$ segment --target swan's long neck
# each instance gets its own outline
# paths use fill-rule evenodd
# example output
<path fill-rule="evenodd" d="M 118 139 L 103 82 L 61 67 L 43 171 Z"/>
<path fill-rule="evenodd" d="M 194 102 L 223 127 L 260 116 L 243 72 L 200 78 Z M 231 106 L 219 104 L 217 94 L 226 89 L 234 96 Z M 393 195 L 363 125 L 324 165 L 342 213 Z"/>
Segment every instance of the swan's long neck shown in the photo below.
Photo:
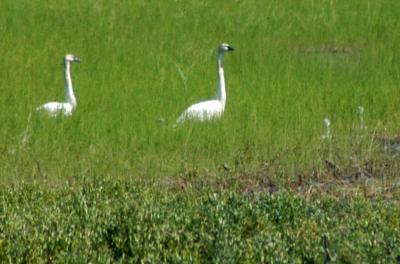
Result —
<path fill-rule="evenodd" d="M 77 103 L 73 90 L 71 75 L 70 70 L 70 62 L 66 60 L 64 61 L 65 75 L 65 86 L 66 102 L 71 104 L 74 108 L 76 107 Z"/>
<path fill-rule="evenodd" d="M 223 56 L 223 52 L 220 51 L 218 55 L 218 99 L 221 103 L 223 107 L 223 109 L 225 108 L 226 100 L 226 94 L 225 83 L 223 66 L 222 61 Z"/>

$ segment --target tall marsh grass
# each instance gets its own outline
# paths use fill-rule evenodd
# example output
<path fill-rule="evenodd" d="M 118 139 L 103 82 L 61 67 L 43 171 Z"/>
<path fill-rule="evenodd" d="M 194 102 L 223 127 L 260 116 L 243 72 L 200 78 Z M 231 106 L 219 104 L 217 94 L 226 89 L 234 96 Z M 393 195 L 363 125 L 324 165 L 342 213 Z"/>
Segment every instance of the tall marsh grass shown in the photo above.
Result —
<path fill-rule="evenodd" d="M 218 169 L 223 164 L 233 165 L 241 155 L 247 155 L 246 166 L 254 171 L 262 163 L 289 148 L 282 162 L 288 174 L 302 169 L 321 165 L 320 152 L 323 117 L 330 116 L 337 143 L 342 146 L 344 157 L 352 129 L 358 121 L 356 110 L 359 104 L 365 107 L 366 140 L 371 130 L 385 130 L 395 135 L 400 118 L 399 106 L 399 5 L 398 1 L 260 1 L 216 1 L 207 3 L 196 1 L 120 1 L 116 3 L 105 1 L 82 1 L 34 2 L 20 0 L 4 2 L 0 5 L 1 43 L 0 77 L 1 105 L 0 118 L 1 178 L 13 180 L 49 177 L 57 180 L 89 174 L 116 177 L 156 177 L 179 174 L 183 167 L 198 168 L 203 171 Z M 216 95 L 216 48 L 221 41 L 231 43 L 237 50 L 224 59 L 228 97 L 225 115 L 221 120 L 207 124 L 190 123 L 176 129 L 172 128 L 176 118 L 188 105 Z M 78 108 L 72 117 L 52 119 L 34 114 L 29 125 L 30 140 L 21 145 L 21 133 L 26 130 L 28 117 L 38 105 L 51 100 L 62 100 L 64 95 L 61 59 L 68 51 L 83 58 L 81 65 L 73 65 L 72 73 Z"/>

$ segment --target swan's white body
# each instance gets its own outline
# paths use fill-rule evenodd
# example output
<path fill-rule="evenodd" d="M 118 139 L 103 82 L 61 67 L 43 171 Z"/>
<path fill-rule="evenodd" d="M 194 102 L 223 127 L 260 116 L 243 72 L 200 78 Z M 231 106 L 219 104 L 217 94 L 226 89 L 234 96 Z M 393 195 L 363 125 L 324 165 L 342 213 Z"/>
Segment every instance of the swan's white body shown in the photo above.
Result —
<path fill-rule="evenodd" d="M 218 55 L 218 94 L 217 99 L 200 102 L 192 105 L 183 112 L 177 120 L 177 124 L 189 119 L 201 121 L 205 121 L 221 117 L 224 111 L 227 97 L 226 92 L 224 74 L 223 66 L 222 64 L 223 54 L 228 51 L 233 51 L 233 48 L 227 44 L 221 44 L 219 48 Z"/>
<path fill-rule="evenodd" d="M 59 102 L 49 102 L 37 108 L 37 111 L 45 111 L 51 116 L 55 116 L 61 113 L 66 116 L 68 116 L 72 115 L 72 113 L 76 105 L 75 106 L 71 103 L 67 102 L 63 103 Z"/>
<path fill-rule="evenodd" d="M 35 110 L 39 111 L 43 111 L 47 112 L 51 116 L 56 116 L 61 113 L 66 116 L 70 116 L 77 106 L 77 102 L 73 90 L 70 68 L 71 62 L 80 62 L 80 59 L 73 55 L 67 54 L 64 59 L 65 81 L 65 98 L 66 96 L 65 102 L 51 102 L 44 104 L 40 106 Z"/>
<path fill-rule="evenodd" d="M 216 99 L 214 100 L 210 100 L 197 103 L 191 106 L 183 112 L 179 118 L 178 117 L 177 123 L 183 122 L 187 119 L 194 119 L 200 121 L 205 121 L 221 117 L 223 113 L 224 109 L 224 105 L 220 102 L 221 101 Z"/>

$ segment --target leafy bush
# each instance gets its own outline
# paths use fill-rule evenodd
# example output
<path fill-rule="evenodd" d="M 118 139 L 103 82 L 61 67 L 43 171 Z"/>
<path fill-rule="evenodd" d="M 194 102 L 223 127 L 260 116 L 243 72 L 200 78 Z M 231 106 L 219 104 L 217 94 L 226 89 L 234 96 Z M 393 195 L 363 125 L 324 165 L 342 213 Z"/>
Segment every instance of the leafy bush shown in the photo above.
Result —
<path fill-rule="evenodd" d="M 284 192 L 273 195 L 263 193 L 253 196 L 228 191 L 216 193 L 206 188 L 195 195 L 186 192 L 172 193 L 146 187 L 139 183 L 98 181 L 84 184 L 68 184 L 62 188 L 46 189 L 42 186 L 27 184 L 16 187 L 5 187 L 1 188 L 0 249 L 0 260 L 14 262 L 59 262 L 63 263 L 90 262 L 185 262 L 214 262 L 283 263 L 292 262 L 320 263 L 328 260 L 355 263 L 367 262 L 380 263 L 395 262 L 400 256 L 399 240 L 400 210 L 388 202 L 367 200 L 361 197 L 345 200 L 325 198 L 308 201 L 303 198 Z"/>

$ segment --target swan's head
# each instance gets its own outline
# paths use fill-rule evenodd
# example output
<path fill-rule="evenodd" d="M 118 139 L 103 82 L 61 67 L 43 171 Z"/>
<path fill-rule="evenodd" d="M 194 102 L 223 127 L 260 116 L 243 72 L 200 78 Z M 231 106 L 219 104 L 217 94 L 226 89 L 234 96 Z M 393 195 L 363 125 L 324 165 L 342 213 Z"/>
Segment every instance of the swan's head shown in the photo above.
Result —
<path fill-rule="evenodd" d="M 81 62 L 81 59 L 76 56 L 71 54 L 67 54 L 64 59 L 65 61 L 72 62 Z"/>
<path fill-rule="evenodd" d="M 219 48 L 219 52 L 221 52 L 234 51 L 235 49 L 231 46 L 228 44 L 224 43 L 220 45 Z"/>

